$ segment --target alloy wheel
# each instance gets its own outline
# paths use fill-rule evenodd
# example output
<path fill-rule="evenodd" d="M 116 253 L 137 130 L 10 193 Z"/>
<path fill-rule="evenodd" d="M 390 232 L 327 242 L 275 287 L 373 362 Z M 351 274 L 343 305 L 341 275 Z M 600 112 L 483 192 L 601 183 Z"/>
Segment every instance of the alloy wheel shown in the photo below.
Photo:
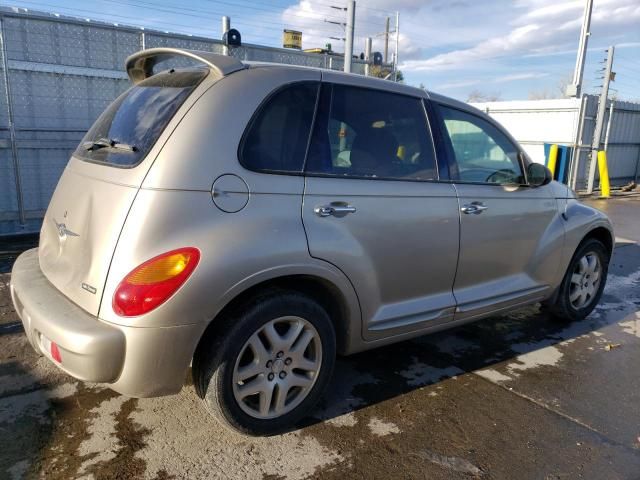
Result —
<path fill-rule="evenodd" d="M 575 266 L 570 280 L 569 299 L 572 306 L 576 309 L 586 308 L 594 299 L 600 285 L 601 277 L 601 264 L 598 256 L 595 252 L 591 251 L 582 256 Z"/>
<path fill-rule="evenodd" d="M 310 322 L 300 317 L 286 316 L 269 321 L 252 334 L 243 346 L 237 358 L 233 372 L 233 391 L 235 399 L 243 411 L 254 418 L 263 419 L 277 418 L 291 411 L 306 398 L 316 382 L 322 363 L 322 345 L 319 333 Z"/>

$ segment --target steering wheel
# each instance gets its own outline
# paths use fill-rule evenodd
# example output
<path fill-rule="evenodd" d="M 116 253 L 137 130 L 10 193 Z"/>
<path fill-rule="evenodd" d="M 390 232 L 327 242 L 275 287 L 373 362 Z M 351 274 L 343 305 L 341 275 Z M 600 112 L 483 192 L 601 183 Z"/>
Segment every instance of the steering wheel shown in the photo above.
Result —
<path fill-rule="evenodd" d="M 492 173 L 486 178 L 485 183 L 495 183 L 500 184 L 509 183 L 513 183 L 516 177 L 515 172 L 510 169 L 501 169 Z"/>

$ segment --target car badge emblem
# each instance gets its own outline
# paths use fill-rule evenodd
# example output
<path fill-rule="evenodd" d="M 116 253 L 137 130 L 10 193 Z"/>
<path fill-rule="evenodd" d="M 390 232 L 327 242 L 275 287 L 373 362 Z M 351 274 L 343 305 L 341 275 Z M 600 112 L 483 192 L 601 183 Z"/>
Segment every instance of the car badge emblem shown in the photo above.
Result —
<path fill-rule="evenodd" d="M 59 238 L 63 239 L 69 236 L 77 237 L 80 236 L 76 233 L 70 230 L 66 227 L 65 223 L 59 223 L 54 219 L 54 223 L 55 223 Z"/>

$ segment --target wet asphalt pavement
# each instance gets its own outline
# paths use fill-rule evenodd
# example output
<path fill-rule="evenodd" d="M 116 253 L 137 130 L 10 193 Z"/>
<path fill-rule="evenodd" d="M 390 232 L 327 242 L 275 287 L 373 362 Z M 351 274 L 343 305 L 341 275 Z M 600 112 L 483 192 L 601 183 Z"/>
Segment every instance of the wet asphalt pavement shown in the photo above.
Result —
<path fill-rule="evenodd" d="M 9 478 L 270 478 L 397 478 L 640 479 L 640 244 L 640 196 L 604 201 L 591 201 L 613 218 L 618 238 L 604 297 L 594 313 L 582 322 L 558 324 L 533 307 L 445 332 L 341 359 L 325 400 L 298 430 L 277 437 L 254 439 L 227 432 L 208 417 L 189 384 L 179 395 L 154 399 L 128 399 L 100 386 L 76 381 L 35 355 L 19 327 L 8 297 L 9 274 L 0 275 L 0 479 Z"/>

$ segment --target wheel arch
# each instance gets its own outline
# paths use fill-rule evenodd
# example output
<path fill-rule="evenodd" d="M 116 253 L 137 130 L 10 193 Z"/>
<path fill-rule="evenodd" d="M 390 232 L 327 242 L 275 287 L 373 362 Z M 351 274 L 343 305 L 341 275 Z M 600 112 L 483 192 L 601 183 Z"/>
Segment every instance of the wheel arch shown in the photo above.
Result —
<path fill-rule="evenodd" d="M 593 238 L 601 242 L 607 249 L 607 250 L 611 256 L 611 254 L 615 245 L 615 239 L 611 231 L 607 228 L 603 226 L 597 226 L 586 233 L 578 246 L 576 250 L 586 241 Z"/>
<path fill-rule="evenodd" d="M 271 292 L 290 291 L 303 294 L 313 299 L 322 305 L 327 311 L 334 327 L 336 334 L 336 344 L 338 354 L 347 354 L 359 340 L 361 318 L 359 306 L 357 299 L 350 283 L 346 284 L 316 273 L 304 273 L 300 272 L 277 275 L 259 279 L 248 280 L 240 286 L 236 286 L 224 304 L 207 325 L 196 346 L 194 356 L 198 354 L 199 349 L 224 333 L 226 325 L 225 319 L 229 318 L 250 301 L 262 295 L 267 295 Z"/>
<path fill-rule="evenodd" d="M 570 250 L 566 251 L 562 266 L 559 270 L 561 273 L 557 284 L 552 293 L 545 303 L 551 303 L 555 302 L 562 282 L 572 259 L 576 253 L 585 242 L 591 239 L 595 239 L 601 242 L 605 247 L 611 257 L 615 243 L 615 238 L 612 230 L 609 225 L 601 223 L 593 226 L 579 236 L 572 237 L 580 240 L 573 244 L 575 247 Z"/>

